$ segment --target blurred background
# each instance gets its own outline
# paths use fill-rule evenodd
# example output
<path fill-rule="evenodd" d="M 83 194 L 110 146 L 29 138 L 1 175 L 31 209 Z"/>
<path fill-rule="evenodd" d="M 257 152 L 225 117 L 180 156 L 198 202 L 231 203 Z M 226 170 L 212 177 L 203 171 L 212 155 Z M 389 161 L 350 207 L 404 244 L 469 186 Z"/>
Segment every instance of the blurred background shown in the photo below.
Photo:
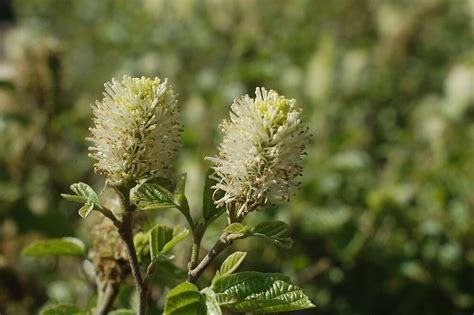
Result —
<path fill-rule="evenodd" d="M 20 249 L 33 239 L 72 236 L 80 237 L 90 244 L 90 228 L 98 221 L 96 216 L 83 222 L 77 214 L 78 206 L 61 200 L 59 193 L 68 191 L 69 184 L 84 180 L 100 191 L 105 180 L 94 174 L 85 139 L 91 122 L 91 103 L 100 98 L 104 82 L 125 75 L 169 77 L 178 90 L 184 125 L 183 146 L 176 167 L 176 173 L 188 172 L 188 192 L 193 208 L 198 210 L 208 163 L 202 157 L 215 154 L 221 136 L 218 128 L 234 97 L 254 93 L 255 87 L 264 85 L 298 101 L 313 135 L 300 190 L 289 204 L 278 205 L 249 217 L 249 222 L 270 218 L 288 221 L 295 244 L 289 252 L 263 242 L 236 242 L 236 248 L 251 252 L 241 269 L 285 273 L 302 286 L 318 308 L 300 314 L 471 314 L 474 310 L 474 0 L 297 0 L 291 1 L 257 0 L 226 1 L 106 0 L 6 0 L 0 1 L 0 314 L 35 314 L 47 301 L 71 302 L 83 307 L 92 305 L 95 290 L 80 261 L 70 258 L 22 258 Z M 174 211 L 162 211 L 155 220 L 185 225 Z M 155 305 L 150 310 L 158 315 L 163 302 L 163 289 L 153 290 Z M 123 288 L 116 305 L 126 307 L 130 301 L 130 289 Z M 224 223 L 209 231 L 204 247 L 210 247 Z M 161 283 L 172 283 L 183 274 L 173 269 Z M 185 267 L 186 252 L 181 252 L 177 266 Z"/>

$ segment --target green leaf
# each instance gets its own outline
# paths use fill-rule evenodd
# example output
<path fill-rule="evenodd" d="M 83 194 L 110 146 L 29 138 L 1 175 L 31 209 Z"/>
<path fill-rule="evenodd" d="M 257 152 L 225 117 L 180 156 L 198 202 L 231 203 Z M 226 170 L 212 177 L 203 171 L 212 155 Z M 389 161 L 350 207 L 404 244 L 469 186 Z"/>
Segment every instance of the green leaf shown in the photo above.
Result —
<path fill-rule="evenodd" d="M 291 283 L 289 279 L 285 276 L 280 274 L 253 272 L 243 272 L 223 276 L 212 285 L 212 289 L 216 293 L 215 298 L 221 307 L 236 312 L 244 312 L 265 313 L 294 311 L 315 307 L 303 292 L 301 288 Z"/>
<path fill-rule="evenodd" d="M 228 240 L 232 240 L 244 238 L 251 235 L 252 231 L 253 230 L 249 227 L 243 224 L 239 223 L 232 223 L 223 230 L 228 234 L 227 237 Z"/>
<path fill-rule="evenodd" d="M 78 212 L 79 214 L 82 218 L 86 218 L 93 210 L 94 206 L 94 204 L 89 202 L 86 202 L 86 204 L 80 208 Z"/>
<path fill-rule="evenodd" d="M 291 248 L 293 243 L 292 239 L 288 235 L 288 226 L 285 222 L 281 221 L 269 221 L 267 222 L 263 222 L 254 227 L 253 232 L 252 230 L 252 235 L 262 237 L 267 239 L 271 241 L 275 244 L 283 248 L 287 249 Z"/>
<path fill-rule="evenodd" d="M 161 177 L 152 177 L 148 179 L 147 178 L 146 183 L 150 183 L 157 184 L 171 191 L 173 188 L 173 184 L 171 180 L 167 178 Z"/>
<path fill-rule="evenodd" d="M 82 218 L 86 218 L 95 207 L 101 208 L 101 204 L 98 196 L 94 190 L 88 185 L 84 183 L 81 182 L 70 185 L 70 189 L 77 195 L 63 194 L 60 195 L 67 200 L 84 204 L 85 205 L 79 209 L 79 214 Z"/>
<path fill-rule="evenodd" d="M 42 309 L 39 314 L 42 315 L 79 315 L 83 314 L 82 312 L 77 306 L 69 304 L 57 304 L 53 305 L 49 305 Z"/>
<path fill-rule="evenodd" d="M 171 240 L 166 243 L 163 247 L 161 251 L 162 253 L 166 253 L 170 250 L 185 238 L 190 234 L 190 231 L 187 229 L 180 231 L 177 229 L 176 228 L 173 232 L 173 236 Z"/>
<path fill-rule="evenodd" d="M 207 288 L 200 290 L 204 297 L 207 310 L 207 315 L 222 315 L 222 312 L 220 307 L 215 297 L 215 292 L 211 290 L 213 289 Z"/>
<path fill-rule="evenodd" d="M 150 251 L 151 259 L 154 259 L 159 253 L 164 254 L 170 250 L 186 237 L 191 232 L 187 229 L 181 230 L 178 227 L 174 229 L 164 225 L 155 225 L 150 231 L 150 237 L 149 241 L 150 243 Z"/>
<path fill-rule="evenodd" d="M 133 310 L 127 309 L 118 309 L 108 313 L 108 315 L 136 315 L 136 314 Z"/>
<path fill-rule="evenodd" d="M 212 281 L 212 283 L 213 283 L 223 276 L 226 275 L 233 273 L 239 266 L 243 261 L 248 253 L 244 252 L 237 251 L 226 258 L 224 262 L 222 264 L 220 268 L 216 273 Z"/>
<path fill-rule="evenodd" d="M 135 193 L 132 198 L 136 205 L 143 210 L 150 210 L 168 208 L 174 208 L 178 206 L 173 202 L 174 198 L 173 194 L 163 187 L 157 184 L 153 183 L 144 183 L 139 187 Z"/>
<path fill-rule="evenodd" d="M 217 200 L 223 197 L 223 191 L 218 190 L 215 194 L 212 188 L 217 182 L 211 177 L 215 172 L 210 168 L 207 173 L 203 194 L 203 212 L 204 224 L 208 225 L 216 219 L 225 212 L 225 207 L 217 208 L 214 202 L 214 197 L 213 199 L 214 193 Z"/>
<path fill-rule="evenodd" d="M 173 237 L 173 229 L 167 226 L 163 225 L 155 225 L 150 231 L 150 238 L 149 242 L 150 246 L 150 251 L 151 259 L 154 259 L 161 252 L 163 248 Z"/>
<path fill-rule="evenodd" d="M 178 208 L 183 214 L 189 222 L 192 222 L 192 219 L 190 215 L 190 210 L 187 198 L 185 194 L 185 189 L 187 173 L 183 173 L 178 179 L 174 198 L 175 202 L 178 206 Z"/>
<path fill-rule="evenodd" d="M 86 249 L 84 243 L 80 240 L 76 238 L 68 237 L 57 239 L 39 240 L 35 241 L 27 246 L 22 251 L 22 255 L 29 256 L 84 256 L 86 253 Z"/>
<path fill-rule="evenodd" d="M 174 288 L 169 292 L 165 302 L 165 306 L 164 315 L 202 315 L 206 314 L 206 306 L 205 299 L 198 289 L 193 283 L 185 282 L 180 284 Z"/>

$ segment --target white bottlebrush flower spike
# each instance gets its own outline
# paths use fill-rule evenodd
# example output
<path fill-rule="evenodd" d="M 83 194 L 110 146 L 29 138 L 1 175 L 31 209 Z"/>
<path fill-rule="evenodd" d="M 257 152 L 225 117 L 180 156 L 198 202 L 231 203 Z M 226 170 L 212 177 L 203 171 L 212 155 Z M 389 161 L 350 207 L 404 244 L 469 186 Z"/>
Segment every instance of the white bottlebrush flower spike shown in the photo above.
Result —
<path fill-rule="evenodd" d="M 224 191 L 224 196 L 215 202 L 219 206 L 236 207 L 237 216 L 241 216 L 261 205 L 267 204 L 273 196 L 287 201 L 290 196 L 293 188 L 298 187 L 299 182 L 295 181 L 296 176 L 301 175 L 302 167 L 302 158 L 309 135 L 301 120 L 301 109 L 297 108 L 295 99 L 288 99 L 272 90 L 268 91 L 263 88 L 257 88 L 255 100 L 246 95 L 235 100 L 231 107 L 230 119 L 223 121 L 221 128 L 224 134 L 223 140 L 219 147 L 219 157 L 208 157 L 214 164 L 215 178 L 218 182 L 213 188 Z"/>
<path fill-rule="evenodd" d="M 132 184 L 138 180 L 152 176 L 166 175 L 180 145 L 181 126 L 178 120 L 178 114 L 179 110 L 174 90 L 167 80 L 162 81 L 158 78 L 152 79 L 143 77 L 135 79 L 125 75 L 121 81 L 113 80 L 105 84 L 104 98 L 93 106 L 94 121 L 95 125 L 91 130 L 91 137 L 86 138 L 95 145 L 89 148 L 91 157 L 97 160 L 95 170 L 106 175 L 112 185 Z"/>

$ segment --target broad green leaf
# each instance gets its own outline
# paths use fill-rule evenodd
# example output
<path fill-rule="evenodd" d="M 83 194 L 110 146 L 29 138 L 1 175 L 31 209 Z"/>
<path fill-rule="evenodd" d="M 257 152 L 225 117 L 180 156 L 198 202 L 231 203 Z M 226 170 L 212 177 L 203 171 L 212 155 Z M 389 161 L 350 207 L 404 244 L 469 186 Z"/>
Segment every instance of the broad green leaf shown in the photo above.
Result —
<path fill-rule="evenodd" d="M 223 196 L 223 192 L 219 190 L 215 194 L 212 188 L 217 182 L 213 179 L 211 177 L 214 172 L 210 167 L 207 173 L 203 194 L 203 212 L 204 224 L 208 225 L 216 219 L 225 212 L 225 207 L 217 208 L 215 204 L 214 205 L 214 200 L 213 195 L 218 200 Z"/>
<path fill-rule="evenodd" d="M 180 242 L 189 235 L 190 231 L 187 229 L 185 229 L 181 231 L 175 229 L 173 232 L 173 236 L 171 240 L 166 243 L 163 247 L 161 251 L 162 253 L 166 253 Z"/>
<path fill-rule="evenodd" d="M 149 242 L 150 246 L 150 251 L 151 259 L 153 259 L 161 252 L 163 248 L 173 237 L 173 229 L 167 226 L 163 225 L 155 225 L 150 231 L 150 238 Z"/>
<path fill-rule="evenodd" d="M 207 311 L 206 315 L 222 315 L 222 312 L 220 307 L 215 297 L 215 292 L 211 290 L 213 289 L 207 288 L 200 290 L 204 297 L 207 310 Z"/>
<path fill-rule="evenodd" d="M 243 224 L 239 223 L 232 223 L 224 229 L 225 230 L 223 231 L 228 233 L 227 239 L 232 240 L 243 238 L 244 238 L 251 235 L 252 229 L 249 227 Z"/>
<path fill-rule="evenodd" d="M 236 270 L 246 257 L 247 253 L 243 252 L 237 251 L 226 258 L 224 262 L 222 264 L 220 268 L 216 273 L 212 281 L 213 284 L 216 281 L 221 277 L 232 273 Z"/>
<path fill-rule="evenodd" d="M 136 315 L 136 314 L 133 310 L 127 309 L 118 309 L 108 313 L 108 315 Z"/>
<path fill-rule="evenodd" d="M 286 249 L 291 248 L 293 243 L 292 239 L 288 235 L 288 226 L 285 222 L 281 221 L 270 221 L 268 222 L 263 222 L 254 227 L 253 232 L 252 230 L 252 235 L 256 236 L 263 237 L 271 241 L 275 244 L 281 247 Z"/>
<path fill-rule="evenodd" d="M 51 305 L 47 306 L 41 310 L 39 314 L 42 315 L 79 315 L 83 314 L 82 312 L 77 306 L 69 304 L 54 304 L 56 305 Z"/>
<path fill-rule="evenodd" d="M 77 195 L 63 194 L 60 195 L 67 200 L 84 204 L 84 206 L 79 209 L 79 214 L 82 218 L 86 218 L 95 207 L 102 207 L 98 196 L 94 190 L 88 185 L 84 183 L 81 182 L 70 185 L 70 189 Z"/>
<path fill-rule="evenodd" d="M 205 299 L 198 289 L 193 283 L 185 282 L 180 284 L 174 288 L 169 292 L 165 302 L 165 306 L 164 315 L 206 315 L 206 306 Z"/>
<path fill-rule="evenodd" d="M 84 256 L 86 253 L 86 249 L 84 243 L 80 240 L 76 238 L 68 237 L 57 239 L 39 240 L 35 241 L 27 246 L 22 251 L 22 255 L 29 256 Z"/>
<path fill-rule="evenodd" d="M 132 198 L 136 205 L 143 210 L 149 210 L 178 207 L 174 202 L 173 203 L 174 198 L 173 194 L 163 187 L 157 184 L 153 183 L 143 183 L 137 190 L 134 194 Z"/>
<path fill-rule="evenodd" d="M 299 287 L 291 283 L 289 279 L 285 276 L 280 274 L 253 272 L 243 272 L 223 276 L 212 285 L 212 289 L 216 293 L 215 298 L 221 307 L 232 311 L 239 312 L 269 313 L 294 311 L 315 307 Z"/>

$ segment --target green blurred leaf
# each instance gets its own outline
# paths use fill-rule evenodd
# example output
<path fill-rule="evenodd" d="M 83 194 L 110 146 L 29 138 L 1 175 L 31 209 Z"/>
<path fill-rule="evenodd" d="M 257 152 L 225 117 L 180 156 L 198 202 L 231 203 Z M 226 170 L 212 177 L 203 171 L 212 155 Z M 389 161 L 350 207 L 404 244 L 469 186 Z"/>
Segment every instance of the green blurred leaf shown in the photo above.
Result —
<path fill-rule="evenodd" d="M 159 254 L 165 254 L 175 246 L 187 236 L 191 232 L 187 229 L 180 230 L 178 227 L 174 229 L 164 225 L 155 225 L 150 231 L 150 236 L 149 240 L 150 244 L 150 251 L 151 259 L 153 259 Z"/>
<path fill-rule="evenodd" d="M 161 252 L 163 248 L 173 237 L 173 229 L 167 226 L 163 225 L 155 225 L 150 231 L 150 240 L 149 238 L 151 260 L 153 259 Z"/>
<path fill-rule="evenodd" d="M 175 202 L 178 206 L 178 208 L 180 211 L 186 218 L 190 223 L 192 225 L 193 225 L 191 216 L 190 215 L 190 210 L 187 198 L 185 194 L 186 179 L 187 175 L 188 174 L 184 173 L 178 179 L 174 198 Z"/>
<path fill-rule="evenodd" d="M 190 234 L 190 231 L 187 229 L 181 230 L 183 231 L 178 231 L 176 228 L 173 232 L 173 236 L 172 239 L 165 244 L 162 249 L 162 253 L 166 253 L 170 250 L 185 238 Z"/>
<path fill-rule="evenodd" d="M 138 207 L 144 210 L 151 210 L 169 208 L 174 208 L 178 206 L 174 202 L 174 197 L 172 193 L 165 188 L 157 184 L 151 183 L 143 183 L 137 190 L 132 197 L 132 199 Z"/>
<path fill-rule="evenodd" d="M 225 212 L 225 207 L 217 208 L 214 202 L 214 191 L 212 188 L 217 182 L 213 179 L 211 177 L 214 172 L 210 167 L 207 173 L 203 194 L 203 211 L 204 225 L 208 225 L 216 219 Z M 216 199 L 219 199 L 223 196 L 223 192 L 219 190 L 215 195 Z"/>
<path fill-rule="evenodd" d="M 174 288 L 169 292 L 165 302 L 165 306 L 164 315 L 202 315 L 206 314 L 206 306 L 205 299 L 198 289 L 193 283 L 185 282 L 180 284 Z"/>
<path fill-rule="evenodd" d="M 37 240 L 25 247 L 22 251 L 22 255 L 29 256 L 84 256 L 86 253 L 86 248 L 84 244 L 80 239 L 69 237 L 59 239 Z"/>
<path fill-rule="evenodd" d="M 283 248 L 287 249 L 291 248 L 293 243 L 292 239 L 288 235 L 288 226 L 285 222 L 281 221 L 269 221 L 267 222 L 263 222 L 254 227 L 253 232 L 252 230 L 252 235 L 257 236 L 263 237 L 271 241 L 275 244 Z"/>
<path fill-rule="evenodd" d="M 247 254 L 248 253 L 244 252 L 237 251 L 226 258 L 224 262 L 222 264 L 220 268 L 216 273 L 212 281 L 212 283 L 213 283 L 223 276 L 227 275 L 232 273 L 238 268 L 245 258 Z"/>
<path fill-rule="evenodd" d="M 82 315 L 83 313 L 77 306 L 69 304 L 54 304 L 56 305 L 51 305 L 47 306 L 41 310 L 39 314 L 42 315 Z"/>
<path fill-rule="evenodd" d="M 244 312 L 265 313 L 294 311 L 315 307 L 299 287 L 291 283 L 285 275 L 277 274 L 254 272 L 243 272 L 223 276 L 212 285 L 212 289 L 216 293 L 215 298 L 221 307 L 236 312 Z"/>
<path fill-rule="evenodd" d="M 108 315 L 136 315 L 136 314 L 133 310 L 127 309 L 118 309 L 108 313 Z"/>

